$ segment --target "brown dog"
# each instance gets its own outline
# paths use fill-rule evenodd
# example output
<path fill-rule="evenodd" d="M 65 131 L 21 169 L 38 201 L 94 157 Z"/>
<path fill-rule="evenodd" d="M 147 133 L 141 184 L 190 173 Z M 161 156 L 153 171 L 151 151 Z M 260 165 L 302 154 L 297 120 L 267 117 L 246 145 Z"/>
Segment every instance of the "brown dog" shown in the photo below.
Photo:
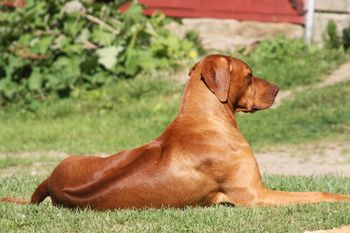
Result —
<path fill-rule="evenodd" d="M 254 76 L 250 67 L 243 62 L 232 57 L 217 55 L 210 55 L 201 60 L 189 71 L 190 79 L 186 86 L 179 114 L 160 136 L 148 144 L 135 149 L 124 151 L 106 158 L 87 156 L 72 156 L 62 161 L 48 178 L 40 184 L 32 196 L 30 203 L 37 204 L 43 201 L 47 196 L 51 197 L 53 204 L 68 207 L 88 207 L 98 210 L 125 208 L 166 207 L 177 207 L 201 205 L 206 206 L 223 202 L 247 206 L 272 205 L 284 205 L 300 203 L 308 203 L 350 201 L 350 196 L 318 192 L 285 192 L 269 190 L 264 187 L 256 160 L 247 142 L 238 129 L 235 117 L 236 112 L 252 112 L 269 108 L 273 103 L 278 91 L 278 87 Z M 22 203 L 19 199 L 3 198 L 2 201 Z"/>

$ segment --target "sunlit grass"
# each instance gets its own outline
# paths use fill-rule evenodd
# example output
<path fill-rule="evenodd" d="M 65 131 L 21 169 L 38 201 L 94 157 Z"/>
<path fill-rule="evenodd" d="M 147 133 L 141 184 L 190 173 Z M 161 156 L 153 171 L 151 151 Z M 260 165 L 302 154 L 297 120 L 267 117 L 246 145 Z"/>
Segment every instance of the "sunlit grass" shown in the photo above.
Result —
<path fill-rule="evenodd" d="M 252 208 L 219 206 L 178 209 L 166 209 L 122 210 L 103 212 L 96 212 L 89 210 L 75 210 L 53 207 L 48 200 L 38 206 L 22 206 L 11 204 L 0 204 L 0 232 L 240 232 L 244 233 L 249 232 L 272 232 L 276 233 L 295 232 L 304 232 L 304 230 L 313 230 L 333 227 L 350 224 L 350 203 L 326 204 L 301 205 L 286 207 L 268 207 Z M 271 176 L 263 178 L 270 188 L 276 189 L 298 191 L 329 191 L 350 194 L 350 179 L 338 177 L 294 177 Z M 45 177 L 41 176 L 30 176 L 18 175 L 0 179 L 0 196 L 13 196 L 25 198 L 29 198 L 36 186 Z"/>

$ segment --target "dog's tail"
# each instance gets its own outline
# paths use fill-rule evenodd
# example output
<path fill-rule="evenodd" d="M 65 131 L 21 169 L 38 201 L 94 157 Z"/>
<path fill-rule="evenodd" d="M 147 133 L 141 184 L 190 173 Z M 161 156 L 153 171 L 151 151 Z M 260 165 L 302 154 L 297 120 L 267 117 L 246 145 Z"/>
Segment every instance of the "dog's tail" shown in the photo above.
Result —
<path fill-rule="evenodd" d="M 10 198 L 8 197 L 0 198 L 0 202 L 9 203 L 13 203 L 22 205 L 33 204 L 38 204 L 42 202 L 48 195 L 49 197 L 48 184 L 48 179 L 46 179 L 39 185 L 33 194 L 31 198 L 31 200 L 28 200 L 16 198 Z"/>
<path fill-rule="evenodd" d="M 30 203 L 30 201 L 28 200 L 16 198 L 3 197 L 5 198 L 0 198 L 0 202 L 9 203 L 13 203 L 21 205 L 25 205 Z"/>
<path fill-rule="evenodd" d="M 31 204 L 37 204 L 41 203 L 44 199 L 50 195 L 49 193 L 48 184 L 48 179 L 50 178 L 48 178 L 42 182 L 37 188 L 33 194 L 30 201 Z"/>

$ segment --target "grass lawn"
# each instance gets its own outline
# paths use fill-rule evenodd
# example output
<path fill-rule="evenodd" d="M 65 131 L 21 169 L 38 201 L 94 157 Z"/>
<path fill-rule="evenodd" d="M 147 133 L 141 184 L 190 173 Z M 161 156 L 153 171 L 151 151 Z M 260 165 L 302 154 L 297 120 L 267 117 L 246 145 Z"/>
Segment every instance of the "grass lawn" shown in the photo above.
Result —
<path fill-rule="evenodd" d="M 96 212 L 89 210 L 72 210 L 53 207 L 48 200 L 38 206 L 22 206 L 11 204 L 0 204 L 0 232 L 240 232 L 245 233 L 250 232 L 254 233 L 259 232 L 302 232 L 306 230 L 314 230 L 324 228 L 332 228 L 350 223 L 350 203 L 303 205 L 284 207 L 268 207 L 252 208 L 220 206 L 215 206 L 207 208 L 202 207 L 179 209 L 164 209 L 126 210 L 103 212 Z M 318 190 L 350 194 L 350 179 L 338 177 L 292 177 L 270 176 L 264 178 L 266 184 L 271 188 L 284 190 L 303 191 L 314 191 Z M 0 196 L 13 196 L 29 198 L 36 186 L 45 176 L 28 176 L 20 172 L 12 176 L 0 179 Z"/>
<path fill-rule="evenodd" d="M 9 107 L 0 110 L 0 151 L 5 152 L 38 151 L 63 151 L 69 153 L 111 153 L 145 143 L 151 140 L 162 132 L 166 125 L 170 123 L 177 113 L 183 89 L 181 85 L 163 79 L 139 79 L 131 81 L 125 80 L 98 92 L 91 92 L 83 93 L 79 99 L 67 99 L 56 102 L 50 102 L 43 104 L 35 113 L 22 110 L 18 107 Z M 277 108 L 263 111 L 252 114 L 245 114 L 238 117 L 240 129 L 255 149 L 277 145 L 301 143 L 322 139 L 342 137 L 350 132 L 350 82 L 300 93 Z"/>
<path fill-rule="evenodd" d="M 322 49 L 314 45 L 309 46 L 305 44 L 303 40 L 289 40 L 283 37 L 278 37 L 273 39 L 264 41 L 257 45 L 256 49 L 248 56 L 238 55 L 252 67 L 254 75 L 258 77 L 262 77 L 274 83 L 278 84 L 280 88 L 284 90 L 296 87 L 302 85 L 307 85 L 316 83 L 322 80 L 327 74 L 331 70 L 335 68 L 348 59 L 348 55 L 343 53 L 341 50 L 334 50 Z"/>
<path fill-rule="evenodd" d="M 179 85 L 158 79 L 140 79 L 134 80 L 123 80 L 112 86 L 101 90 L 81 94 L 80 99 L 67 99 L 45 103 L 34 113 L 22 110 L 18 107 L 14 107 L 0 110 L 0 141 L 5 143 L 0 143 L 0 151 L 10 152 L 27 151 L 63 151 L 73 153 L 89 153 L 104 152 L 111 153 L 123 149 L 139 145 L 156 137 L 175 116 L 177 112 L 182 89 Z"/>

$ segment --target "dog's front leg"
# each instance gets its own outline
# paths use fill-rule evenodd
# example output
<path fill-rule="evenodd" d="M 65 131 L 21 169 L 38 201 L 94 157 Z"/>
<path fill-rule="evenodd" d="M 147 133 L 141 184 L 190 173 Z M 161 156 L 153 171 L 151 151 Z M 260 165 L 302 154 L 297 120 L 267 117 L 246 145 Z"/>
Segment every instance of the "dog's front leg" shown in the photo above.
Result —
<path fill-rule="evenodd" d="M 233 167 L 231 171 L 235 171 L 223 186 L 224 193 L 226 194 L 227 198 L 231 203 L 245 206 L 275 206 L 297 204 L 315 203 L 336 202 L 345 201 L 350 202 L 350 195 L 344 195 L 322 192 L 287 192 L 267 189 L 263 184 L 258 165 L 253 155 L 251 154 L 246 154 L 245 156 L 240 158 L 240 161 L 236 161 L 235 167 Z"/>
<path fill-rule="evenodd" d="M 257 197 L 255 204 L 258 205 L 270 206 L 273 205 L 281 205 L 300 204 L 315 203 L 338 202 L 345 201 L 350 202 L 350 196 L 330 193 L 324 192 L 287 192 L 272 190 L 265 189 L 260 191 Z"/>
<path fill-rule="evenodd" d="M 350 196 L 330 193 L 324 192 L 286 192 L 274 190 L 264 189 L 255 189 L 251 187 L 250 188 L 239 188 L 232 192 L 227 194 L 228 198 L 231 203 L 246 206 L 252 207 L 259 206 L 278 206 L 298 204 L 324 203 L 329 202 L 338 202 L 345 201 L 350 202 Z"/>

